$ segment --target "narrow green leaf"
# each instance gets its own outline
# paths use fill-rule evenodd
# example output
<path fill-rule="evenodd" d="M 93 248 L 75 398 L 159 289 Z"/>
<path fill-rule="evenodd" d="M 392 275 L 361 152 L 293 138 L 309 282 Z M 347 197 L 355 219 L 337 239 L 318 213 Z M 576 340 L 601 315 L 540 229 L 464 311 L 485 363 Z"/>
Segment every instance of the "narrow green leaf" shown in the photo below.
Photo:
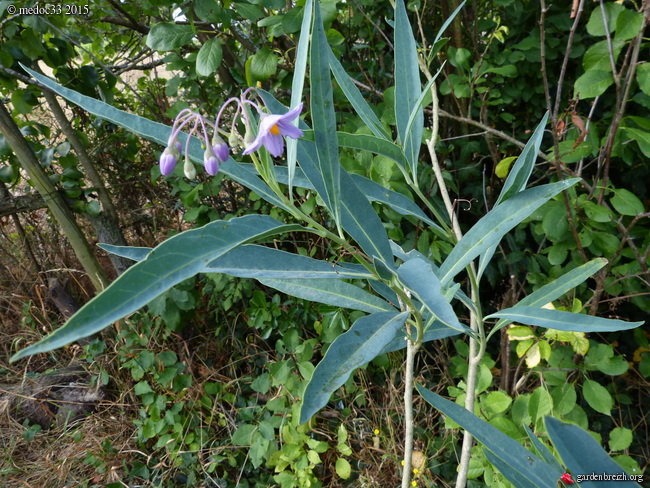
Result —
<path fill-rule="evenodd" d="M 368 200 L 355 184 L 351 177 L 344 169 L 340 167 L 340 177 L 341 193 L 340 197 L 341 213 L 341 225 L 368 255 L 381 257 L 385 262 L 392 262 L 390 246 L 386 232 L 381 221 Z M 300 139 L 298 146 L 298 158 L 302 171 L 311 184 L 311 188 L 315 189 L 327 204 L 325 197 L 326 193 L 324 180 L 319 168 L 317 152 L 314 141 Z M 284 113 L 287 109 L 280 104 L 268 93 L 262 92 L 265 101 L 273 113 Z M 246 164 L 237 166 L 249 168 Z M 302 124 L 301 128 L 307 128 L 306 124 Z"/>
<path fill-rule="evenodd" d="M 311 110 L 318 167 L 323 179 L 325 190 L 321 195 L 331 212 L 338 227 L 341 223 L 340 209 L 341 191 L 341 171 L 338 150 L 338 141 L 336 131 L 336 117 L 334 112 L 332 84 L 330 77 L 327 41 L 323 27 L 319 2 L 315 2 L 315 11 L 312 30 L 312 43 L 310 49 L 310 64 Z"/>
<path fill-rule="evenodd" d="M 432 45 L 436 46 L 435 45 L 439 40 L 448 26 L 449 26 L 460 11 L 464 6 L 467 0 L 463 0 L 463 1 L 446 20 L 441 27 L 438 32 L 436 36 Z"/>
<path fill-rule="evenodd" d="M 505 309 L 485 317 L 486 320 L 492 318 L 504 318 L 516 322 L 524 324 L 544 327 L 557 330 L 579 332 L 611 332 L 636 328 L 645 322 L 629 322 L 613 319 L 607 319 L 588 315 L 578 314 L 557 310 L 552 310 L 528 306 L 517 305 L 517 306 Z"/>
<path fill-rule="evenodd" d="M 260 283 L 292 296 L 333 306 L 364 311 L 370 313 L 396 310 L 389 303 L 378 297 L 370 294 L 357 286 L 338 280 L 313 280 L 291 279 L 269 279 L 259 278 Z"/>
<path fill-rule="evenodd" d="M 571 473 L 580 474 L 600 473 L 598 474 L 620 475 L 623 469 L 608 456 L 606 452 L 588 432 L 573 424 L 563 422 L 552 417 L 546 417 L 545 422 L 547 431 L 564 464 Z M 640 488 L 640 485 L 631 481 L 616 481 L 608 483 L 619 488 Z M 585 480 L 580 482 L 580 488 L 602 488 L 603 482 Z"/>
<path fill-rule="evenodd" d="M 345 383 L 354 370 L 366 364 L 377 356 L 386 344 L 392 340 L 397 332 L 404 324 L 408 316 L 408 312 L 381 312 L 359 318 L 349 330 L 340 336 L 332 343 L 324 357 L 316 368 L 309 383 L 306 388 L 303 397 L 303 404 L 301 408 L 300 423 L 305 423 L 328 402 L 333 392 Z"/>
<path fill-rule="evenodd" d="M 422 90 L 409 115 L 407 126 L 405 131 L 406 135 L 405 147 L 410 147 L 412 137 L 415 137 L 413 129 L 414 125 L 421 115 L 424 108 L 424 102 L 432 86 L 444 67 L 444 61 L 441 66 L 428 82 Z M 418 176 L 414 174 L 414 180 Z M 419 144 L 421 145 L 421 134 Z M 414 145 L 417 141 L 413 141 Z"/>
<path fill-rule="evenodd" d="M 469 432 L 501 461 L 503 466 L 508 466 L 516 473 L 517 477 L 539 488 L 557 488 L 557 481 L 563 473 L 552 466 L 548 465 L 513 439 L 481 419 L 461 406 L 447 400 L 419 385 L 416 387 L 426 401 Z"/>
<path fill-rule="evenodd" d="M 200 272 L 205 273 L 222 273 L 241 278 L 312 279 L 374 279 L 374 276 L 363 268 L 348 267 L 327 262 L 259 245 L 241 245 L 207 264 Z M 152 248 L 140 248 L 99 244 L 101 248 L 116 255 L 137 261 L 144 259 Z"/>
<path fill-rule="evenodd" d="M 346 147 L 365 150 L 391 158 L 398 166 L 404 174 L 409 163 L 402 149 L 391 141 L 375 136 L 364 134 L 353 134 L 342 132 L 337 133 L 339 145 Z"/>
<path fill-rule="evenodd" d="M 539 440 L 539 439 L 535 434 L 529 427 L 530 426 L 524 424 L 524 428 L 527 434 L 529 439 L 544 462 L 550 465 L 555 467 L 555 469 L 559 471 L 563 471 L 563 467 L 561 465 L 553 455 L 549 448 Z"/>
<path fill-rule="evenodd" d="M 487 459 L 494 467 L 498 469 L 501 474 L 517 488 L 538 488 L 538 485 L 530 481 L 523 476 L 515 469 L 501 459 L 487 448 L 483 447 L 483 451 Z"/>
<path fill-rule="evenodd" d="M 343 228 L 359 245 L 370 257 L 377 256 L 386 262 L 392 263 L 392 254 L 386 232 L 381 221 L 363 193 L 358 188 L 349 174 L 341 168 L 340 176 L 341 192 L 340 200 L 341 210 L 341 223 Z M 298 158 L 302 169 L 317 191 L 322 197 L 324 184 L 321 179 L 316 160 L 315 142 L 300 140 L 298 147 Z"/>
<path fill-rule="evenodd" d="M 409 133 L 406 132 L 410 115 L 416 106 L 418 98 L 421 92 L 421 86 L 416 45 L 406 11 L 403 0 L 397 0 L 395 4 L 395 37 L 394 41 L 395 49 L 395 113 L 399 137 L 404 145 L 404 151 L 409 162 L 411 171 L 414 181 L 417 181 L 417 166 L 422 139 L 424 120 L 424 116 L 421 110 L 418 111 Z"/>
<path fill-rule="evenodd" d="M 179 48 L 189 43 L 194 36 L 194 31 L 192 27 L 188 25 L 184 25 L 173 23 L 160 23 L 153 26 L 148 34 L 146 43 L 148 47 L 163 52 Z"/>
<path fill-rule="evenodd" d="M 313 0 L 307 0 L 304 8 L 299 41 L 298 42 L 292 85 L 291 107 L 295 107 L 300 103 L 303 96 L 304 83 L 309 52 L 309 42 L 311 34 L 311 29 L 313 13 Z M 288 194 L 292 196 L 293 180 L 296 168 L 297 154 L 297 148 L 298 140 L 291 138 L 287 138 L 287 157 L 288 179 Z M 298 117 L 291 122 L 298 127 L 299 121 Z"/>
<path fill-rule="evenodd" d="M 198 273 L 211 261 L 239 245 L 280 233 L 303 229 L 297 225 L 286 225 L 268 216 L 248 215 L 227 221 L 216 221 L 197 229 L 193 229 L 174 236 L 161 244 L 148 254 L 146 258 L 130 268 L 101 293 L 86 304 L 61 327 L 37 343 L 22 350 L 12 357 L 12 361 L 34 354 L 50 351 L 97 332 L 129 314 L 134 312 L 173 286 Z"/>
<path fill-rule="evenodd" d="M 443 288 L 447 286 L 451 280 L 477 256 L 490 247 L 497 244 L 503 236 L 531 214 L 544 203 L 557 194 L 580 181 L 579 177 L 533 188 L 518 193 L 491 210 L 473 226 L 457 244 L 441 266 L 438 274 Z"/>
<path fill-rule="evenodd" d="M 222 58 L 222 47 L 219 38 L 215 37 L 208 40 L 201 48 L 197 56 L 196 63 L 196 70 L 198 75 L 203 76 L 210 76 L 220 65 Z"/>
<path fill-rule="evenodd" d="M 59 95 L 81 107 L 90 113 L 98 116 L 130 131 L 137 135 L 166 146 L 171 134 L 171 127 L 164 125 L 130 113 L 119 110 L 101 101 L 82 95 L 75 91 L 62 87 L 48 78 L 23 66 L 29 74 Z M 282 200 L 276 196 L 270 188 L 251 170 L 230 158 L 221 164 L 219 171 L 235 181 L 252 190 L 267 201 L 281 208 L 288 208 Z M 190 142 L 189 149 L 190 158 L 195 162 L 202 165 L 204 152 L 198 139 L 193 137 Z M 183 146 L 187 136 L 181 133 L 179 139 Z"/>
<path fill-rule="evenodd" d="M 414 258 L 407 261 L 396 270 L 400 280 L 437 319 L 444 324 L 453 329 L 467 333 L 471 332 L 470 328 L 460 323 L 450 304 L 443 295 L 440 283 L 432 268 L 431 264 L 426 260 L 418 258 Z"/>
<path fill-rule="evenodd" d="M 463 332 L 451 328 L 439 321 L 435 321 L 428 326 L 424 333 L 422 341 L 423 344 L 429 342 L 459 335 Z M 406 340 L 407 338 L 405 330 L 399 330 L 394 339 L 384 347 L 380 354 L 384 354 L 404 349 L 407 345 Z"/>
<path fill-rule="evenodd" d="M 358 89 L 351 80 L 330 48 L 328 57 L 330 68 L 337 82 L 357 113 L 373 133 L 376 137 L 391 140 L 391 136 L 374 112 L 365 100 Z"/>
<path fill-rule="evenodd" d="M 544 134 L 544 130 L 548 120 L 549 112 L 546 112 L 541 122 L 540 122 L 509 173 L 496 203 L 498 205 L 512 196 L 524 190 L 531 175 L 534 167 Z M 487 249 L 481 256 L 478 272 L 479 280 L 493 256 L 497 246 L 496 244 Z"/>
<path fill-rule="evenodd" d="M 574 269 L 566 273 L 554 281 L 543 286 L 518 302 L 517 306 L 523 306 L 540 307 L 557 299 L 583 282 L 607 264 L 606 258 L 597 258 Z M 503 327 L 512 323 L 512 321 L 504 319 L 500 319 L 490 333 L 487 338 Z"/>

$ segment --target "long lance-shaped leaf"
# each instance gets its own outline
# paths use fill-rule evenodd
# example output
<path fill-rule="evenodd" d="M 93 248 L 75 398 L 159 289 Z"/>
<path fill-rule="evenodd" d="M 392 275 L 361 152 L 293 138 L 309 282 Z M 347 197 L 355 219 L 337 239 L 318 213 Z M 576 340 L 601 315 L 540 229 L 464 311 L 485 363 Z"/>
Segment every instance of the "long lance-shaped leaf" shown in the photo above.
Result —
<path fill-rule="evenodd" d="M 426 306 L 433 315 L 441 322 L 447 326 L 458 331 L 467 333 L 471 333 L 471 329 L 463 324 L 460 323 L 452 308 L 443 295 L 440 283 L 437 277 L 434 273 L 431 265 L 426 259 L 416 258 L 407 261 L 401 266 L 396 271 L 400 281 L 415 295 L 422 304 Z"/>
<path fill-rule="evenodd" d="M 390 241 L 391 248 L 394 256 L 405 262 L 417 258 L 427 261 L 431 267 L 437 277 L 439 273 L 439 268 L 424 256 L 423 254 L 416 250 L 412 250 L 407 253 L 397 244 L 393 241 Z M 455 297 L 461 301 L 470 311 L 476 313 L 476 309 L 475 306 L 469 297 L 459 288 L 455 293 Z M 456 285 L 451 281 L 449 288 Z"/>
<path fill-rule="evenodd" d="M 395 114 L 399 137 L 404 145 L 404 151 L 410 164 L 413 180 L 417 182 L 417 166 L 422 139 L 424 120 L 423 112 L 419 110 L 411 126 L 410 135 L 406 132 L 409 121 L 409 116 L 416 106 L 418 98 L 421 92 L 421 86 L 416 45 L 406 11 L 403 0 L 397 0 L 395 4 L 395 37 L 394 41 L 395 49 Z"/>
<path fill-rule="evenodd" d="M 311 280 L 289 279 L 258 279 L 262 284 L 292 296 L 329 305 L 373 313 L 383 311 L 395 311 L 394 307 L 380 298 L 371 294 L 356 286 L 339 280 Z"/>
<path fill-rule="evenodd" d="M 496 203 L 498 205 L 515 194 L 524 190 L 532 173 L 542 140 L 549 115 L 548 111 L 537 127 L 509 173 L 502 189 Z M 478 273 L 479 279 L 493 256 L 497 246 L 493 245 L 482 254 L 479 265 Z"/>
<path fill-rule="evenodd" d="M 27 68 L 23 67 L 33 77 L 56 93 L 84 109 L 90 113 L 109 121 L 132 132 L 137 135 L 162 145 L 166 146 L 172 131 L 171 127 L 161 124 L 139 116 L 122 111 L 100 101 L 63 87 L 46 77 Z M 269 202 L 281 208 L 287 209 L 285 203 L 273 193 L 271 189 L 253 172 L 242 167 L 231 158 L 220 165 L 220 172 L 253 191 Z M 190 143 L 188 152 L 191 159 L 202 166 L 204 152 L 198 139 L 192 137 Z M 181 133 L 178 138 L 185 148 L 186 134 Z"/>
<path fill-rule="evenodd" d="M 174 236 L 161 244 L 148 254 L 146 258 L 130 268 L 107 288 L 81 308 L 65 325 L 37 343 L 22 350 L 13 357 L 12 361 L 34 354 L 52 350 L 93 334 L 142 307 L 165 291 L 182 281 L 200 272 L 208 263 L 239 245 L 280 233 L 303 229 L 297 225 L 287 225 L 267 216 L 250 215 L 226 221 L 216 221 L 197 229 L 190 230 Z"/>
<path fill-rule="evenodd" d="M 365 100 L 358 89 L 354 84 L 328 45 L 329 56 L 328 57 L 331 70 L 334 75 L 337 82 L 357 113 L 370 129 L 376 137 L 391 141 L 391 137 L 389 133 L 371 108 Z"/>
<path fill-rule="evenodd" d="M 418 118 L 422 113 L 424 101 L 428 94 L 432 86 L 443 69 L 445 63 L 444 63 L 432 77 L 425 86 L 421 92 L 410 113 L 406 129 L 407 139 L 405 143 L 405 147 L 409 146 L 411 142 L 411 138 L 413 137 L 413 131 L 412 129 Z M 413 176 L 415 180 L 417 175 Z"/>
<path fill-rule="evenodd" d="M 297 47 L 295 65 L 292 84 L 291 107 L 296 107 L 300 102 L 303 95 L 304 82 L 309 51 L 309 41 L 311 34 L 311 29 L 313 13 L 313 0 L 307 0 L 304 7 L 303 20 L 302 20 L 300 36 Z M 292 138 L 287 138 L 287 157 L 288 179 L 288 193 L 292 196 L 293 180 L 296 166 L 297 150 L 297 140 Z M 297 126 L 300 119 L 296 118 L 292 123 Z"/>
<path fill-rule="evenodd" d="M 386 156 L 392 159 L 398 166 L 400 170 L 404 173 L 409 164 L 403 150 L 396 144 L 391 141 L 367 134 L 352 134 L 344 132 L 337 132 L 339 145 L 346 147 L 365 150 Z"/>
<path fill-rule="evenodd" d="M 341 193 L 340 198 L 341 224 L 343 228 L 359 245 L 370 256 L 378 256 L 387 262 L 392 262 L 390 246 L 386 232 L 381 221 L 366 197 L 355 184 L 350 174 L 340 167 L 340 185 Z M 314 141 L 301 139 L 298 144 L 298 158 L 302 171 L 314 190 L 325 200 L 326 191 L 323 176 L 319 170 L 317 151 Z M 273 113 L 284 113 L 287 109 L 280 104 L 268 93 L 262 92 L 265 102 Z M 300 127 L 307 128 L 305 124 Z"/>
<path fill-rule="evenodd" d="M 200 272 L 205 273 L 222 273 L 241 278 L 310 279 L 374 279 L 373 275 L 363 268 L 334 264 L 264 246 L 249 244 L 237 247 L 220 257 L 208 263 Z M 152 248 L 117 246 L 105 244 L 99 244 L 101 248 L 116 255 L 137 261 L 144 260 Z"/>
<path fill-rule="evenodd" d="M 376 357 L 380 352 L 395 336 L 398 331 L 404 324 L 408 316 L 407 312 L 400 313 L 394 312 L 380 312 L 358 319 L 348 331 L 340 336 L 332 343 L 325 356 L 315 369 L 311 379 L 304 392 L 300 416 L 300 424 L 305 423 L 328 402 L 333 392 L 345 383 L 354 370 L 364 365 Z"/>
<path fill-rule="evenodd" d="M 503 318 L 520 323 L 565 331 L 582 332 L 611 332 L 635 328 L 643 324 L 643 321 L 637 322 L 629 322 L 613 319 L 608 319 L 586 315 L 557 310 L 517 305 L 517 306 L 505 309 L 485 317 L 486 320 L 492 318 Z"/>
<path fill-rule="evenodd" d="M 540 307 L 557 299 L 583 282 L 607 264 L 606 258 L 597 258 L 574 269 L 566 273 L 554 281 L 543 286 L 518 302 L 517 306 L 523 306 Z M 490 332 L 488 338 L 501 328 L 513 322 L 505 319 L 500 319 Z"/>
<path fill-rule="evenodd" d="M 440 235 L 447 237 L 447 235 L 441 227 L 424 213 L 413 201 L 406 196 L 402 194 L 386 188 L 364 176 L 356 174 L 349 174 L 359 191 L 371 202 L 376 202 L 383 203 L 402 215 L 415 217 L 428 225 Z M 294 186 L 314 190 L 315 188 L 299 166 L 294 174 Z M 286 184 L 288 180 L 287 168 L 280 166 L 275 166 L 276 181 Z M 240 164 L 240 166 L 245 166 L 253 170 L 253 165 L 249 164 Z M 441 207 L 441 214 L 443 214 Z"/>
<path fill-rule="evenodd" d="M 578 182 L 579 177 L 541 186 L 526 190 L 517 194 L 491 210 L 473 226 L 457 244 L 441 266 L 438 274 L 443 288 L 447 286 L 450 281 L 475 258 L 491 246 L 497 244 L 503 236 L 531 214 L 544 203 L 557 194 Z"/>
<path fill-rule="evenodd" d="M 640 485 L 632 481 L 623 481 L 619 479 L 622 472 L 621 466 L 609 457 L 606 452 L 588 432 L 575 425 L 563 422 L 554 418 L 546 416 L 545 423 L 548 434 L 564 463 L 570 472 L 578 474 L 596 473 L 600 474 L 619 475 L 614 481 L 592 481 L 588 480 L 580 481 L 580 488 L 601 488 L 606 485 L 618 488 L 640 488 Z"/>
<path fill-rule="evenodd" d="M 467 0 L 463 0 L 463 1 L 446 20 L 441 27 L 438 32 L 432 44 L 433 47 L 436 44 L 443 34 L 446 29 L 451 23 L 460 11 L 464 6 Z"/>
<path fill-rule="evenodd" d="M 523 426 L 526 432 L 529 439 L 541 458 L 548 464 L 554 466 L 559 471 L 563 470 L 563 468 L 546 445 L 542 443 L 532 430 L 530 429 L 528 425 L 524 424 Z"/>
<path fill-rule="evenodd" d="M 488 461 L 513 485 L 518 488 L 538 488 L 538 485 L 528 480 L 520 473 L 506 462 L 505 462 L 487 448 L 483 448 L 483 451 Z"/>
<path fill-rule="evenodd" d="M 539 488 L 557 488 L 557 481 L 563 473 L 554 467 L 545 463 L 534 454 L 525 448 L 515 440 L 481 419 L 461 406 L 447 400 L 419 385 L 417 389 L 424 399 L 469 432 L 499 459 L 514 470 L 521 479 Z"/>
<path fill-rule="evenodd" d="M 341 168 L 341 223 L 343 228 L 359 245 L 369 256 L 379 256 L 385 261 L 392 263 L 392 255 L 387 235 L 383 224 L 363 193 L 358 189 L 348 172 Z M 314 142 L 300 140 L 298 148 L 298 153 L 300 165 L 308 179 L 312 182 L 317 192 L 321 194 L 322 183 L 319 178 L 315 152 Z"/>
<path fill-rule="evenodd" d="M 421 342 L 425 343 L 450 337 L 462 334 L 462 332 L 451 328 L 439 321 L 435 321 L 425 331 Z M 407 336 L 405 331 L 400 330 L 392 341 L 385 346 L 380 353 L 381 354 L 397 351 L 403 349 L 407 346 L 406 340 Z"/>
<path fill-rule="evenodd" d="M 311 113 L 316 146 L 316 151 L 319 170 L 322 176 L 325 188 L 325 192 L 321 196 L 330 210 L 338 227 L 340 227 L 341 171 L 336 130 L 336 118 L 334 110 L 332 85 L 330 75 L 327 48 L 327 39 L 324 31 L 319 2 L 315 2 L 315 12 L 313 21 L 310 66 L 311 106 Z"/>

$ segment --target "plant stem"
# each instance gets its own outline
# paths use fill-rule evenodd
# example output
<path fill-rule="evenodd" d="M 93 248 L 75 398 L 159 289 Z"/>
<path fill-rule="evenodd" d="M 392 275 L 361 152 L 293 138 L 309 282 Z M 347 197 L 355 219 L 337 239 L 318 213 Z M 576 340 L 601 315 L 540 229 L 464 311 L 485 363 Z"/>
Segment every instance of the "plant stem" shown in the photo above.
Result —
<path fill-rule="evenodd" d="M 412 459 L 414 432 L 413 411 L 414 366 L 414 360 L 418 347 L 417 343 L 414 343 L 411 339 L 407 339 L 407 346 L 405 372 L 404 406 L 405 412 L 404 461 L 402 476 L 402 488 L 408 488 L 410 484 L 410 480 L 412 471 Z"/>
<path fill-rule="evenodd" d="M 470 336 L 469 343 L 469 357 L 465 408 L 473 413 L 476 391 L 476 381 L 479 364 L 485 351 L 486 342 L 481 313 L 477 274 L 473 262 L 466 268 L 470 279 L 471 299 L 476 309 L 476 313 L 470 309 L 470 326 L 478 335 L 480 342 Z M 433 125 L 434 130 L 427 144 L 432 163 L 432 167 L 439 187 L 440 193 L 450 218 L 452 230 L 458 242 L 463 236 L 445 183 L 435 149 L 437 134 L 439 111 L 436 83 L 431 86 L 433 106 Z M 467 480 L 471 450 L 473 442 L 473 436 L 465 430 L 456 484 L 456 488 L 464 488 Z M 426 66 L 422 62 L 421 67 L 429 80 L 433 77 Z"/>

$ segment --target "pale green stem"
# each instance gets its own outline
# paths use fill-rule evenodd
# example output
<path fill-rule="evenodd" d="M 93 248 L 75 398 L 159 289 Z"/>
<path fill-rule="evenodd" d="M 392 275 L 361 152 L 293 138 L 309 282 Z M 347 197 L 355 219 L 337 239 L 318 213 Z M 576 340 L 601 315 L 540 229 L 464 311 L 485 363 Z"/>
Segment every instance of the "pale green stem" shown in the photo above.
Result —
<path fill-rule="evenodd" d="M 477 314 L 470 310 L 470 327 L 478 334 L 480 342 L 470 337 L 469 342 L 469 355 L 465 408 L 473 413 L 476 394 L 476 381 L 479 364 L 485 351 L 485 335 L 482 320 L 477 276 L 474 264 L 470 263 L 467 269 L 470 280 L 471 293 L 470 297 L 476 308 Z M 434 83 L 431 88 L 433 107 L 433 129 L 431 139 L 427 140 L 427 146 L 432 161 L 432 165 L 439 187 L 440 193 L 452 223 L 452 229 L 457 240 L 461 240 L 463 236 L 444 180 L 435 149 L 435 144 L 437 136 L 439 117 L 438 113 L 439 109 L 436 84 Z M 464 488 L 466 483 L 473 440 L 473 436 L 465 430 L 461 454 L 461 458 L 456 483 L 456 488 Z M 432 76 L 425 64 L 420 65 L 430 81 Z"/>

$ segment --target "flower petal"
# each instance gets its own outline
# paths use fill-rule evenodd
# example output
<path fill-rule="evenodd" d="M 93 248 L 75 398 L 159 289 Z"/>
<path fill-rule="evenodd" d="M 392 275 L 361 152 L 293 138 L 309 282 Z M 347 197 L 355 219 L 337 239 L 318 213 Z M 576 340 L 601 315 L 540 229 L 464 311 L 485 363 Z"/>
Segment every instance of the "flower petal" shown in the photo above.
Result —
<path fill-rule="evenodd" d="M 275 135 L 269 134 L 263 141 L 264 146 L 273 157 L 277 157 L 281 156 L 284 150 L 284 141 L 281 135 Z"/>

